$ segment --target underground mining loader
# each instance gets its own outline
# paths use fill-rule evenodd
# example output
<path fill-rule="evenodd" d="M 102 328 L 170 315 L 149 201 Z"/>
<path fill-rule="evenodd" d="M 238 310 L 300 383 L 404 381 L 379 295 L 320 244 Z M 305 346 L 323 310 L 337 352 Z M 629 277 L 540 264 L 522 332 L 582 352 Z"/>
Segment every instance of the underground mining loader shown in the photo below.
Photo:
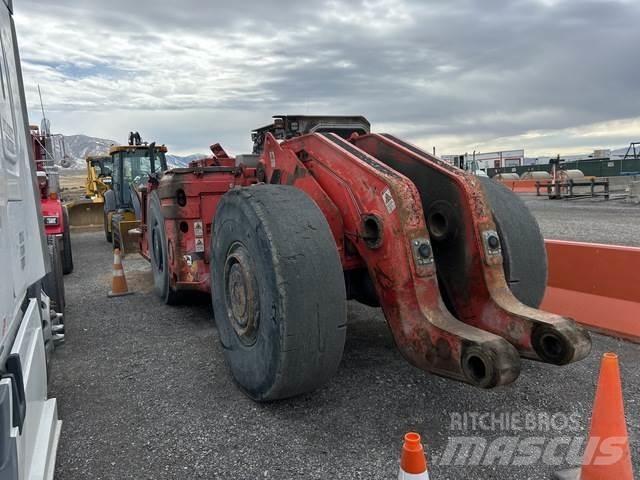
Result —
<path fill-rule="evenodd" d="M 254 132 L 254 154 L 231 157 L 217 144 L 212 147 L 213 156 L 154 178 L 143 191 L 142 252 L 151 262 L 156 290 L 166 303 L 176 303 L 184 291 L 209 291 L 224 353 L 236 382 L 252 398 L 259 401 L 280 399 L 310 391 L 324 384 L 335 372 L 341 359 L 346 333 L 346 300 L 353 299 L 381 307 L 399 350 L 410 363 L 423 370 L 485 388 L 508 384 L 518 378 L 521 357 L 561 365 L 582 359 L 590 352 L 591 338 L 573 320 L 538 310 L 546 284 L 546 259 L 543 241 L 534 218 L 514 194 L 491 180 L 473 176 L 392 135 L 370 133 L 369 123 L 362 117 L 278 116 L 271 125 Z"/>

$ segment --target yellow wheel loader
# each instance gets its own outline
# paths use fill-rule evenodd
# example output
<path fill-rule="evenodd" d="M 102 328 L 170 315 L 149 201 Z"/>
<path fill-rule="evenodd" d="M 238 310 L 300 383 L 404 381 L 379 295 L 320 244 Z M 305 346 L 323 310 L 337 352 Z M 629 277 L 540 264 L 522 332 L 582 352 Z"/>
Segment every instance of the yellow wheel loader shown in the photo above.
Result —
<path fill-rule="evenodd" d="M 69 213 L 70 223 L 73 227 L 82 226 L 98 225 L 102 222 L 104 199 L 104 195 L 111 187 L 111 181 L 112 159 L 110 155 L 86 156 L 86 177 L 83 198 L 77 198 L 69 201 L 65 204 Z"/>
<path fill-rule="evenodd" d="M 111 189 L 107 190 L 104 195 L 103 221 L 106 240 L 113 243 L 115 248 L 120 248 L 124 253 L 137 250 L 137 237 L 129 232 L 139 226 L 141 213 L 140 199 L 138 195 L 138 190 L 146 185 L 150 175 L 167 170 L 166 154 L 167 149 L 164 145 L 158 146 L 141 142 L 138 135 L 138 141 L 132 142 L 130 137 L 129 145 L 111 147 L 110 152 L 112 166 Z"/>
<path fill-rule="evenodd" d="M 101 155 L 99 156 L 90 156 L 86 157 L 87 175 L 85 189 L 85 197 L 92 200 L 97 203 L 104 203 L 104 193 L 111 188 L 111 183 L 112 167 L 113 163 L 110 155 Z"/>

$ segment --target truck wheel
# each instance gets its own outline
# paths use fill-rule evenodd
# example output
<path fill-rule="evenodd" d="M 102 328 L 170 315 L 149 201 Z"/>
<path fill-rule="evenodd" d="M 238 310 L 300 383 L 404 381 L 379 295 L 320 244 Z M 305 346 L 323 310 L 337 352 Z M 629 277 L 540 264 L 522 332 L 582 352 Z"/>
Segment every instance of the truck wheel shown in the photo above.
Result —
<path fill-rule="evenodd" d="M 51 300 L 53 309 L 57 312 L 64 314 L 65 308 L 65 295 L 63 273 L 62 242 L 62 238 L 55 236 L 50 236 L 48 239 L 48 246 L 50 262 L 50 272 L 46 274 L 43 280 L 43 290 Z"/>
<path fill-rule="evenodd" d="M 109 223 L 108 212 L 104 212 L 103 217 L 104 228 L 105 236 L 107 242 L 112 243 L 112 233 L 109 229 Z"/>
<path fill-rule="evenodd" d="M 158 295 L 166 304 L 173 305 L 179 303 L 180 299 L 180 294 L 171 287 L 168 248 L 166 233 L 164 229 L 164 219 L 158 194 L 155 191 L 151 193 L 149 201 L 148 236 L 148 248 L 154 280 L 154 284 L 155 290 Z"/>
<path fill-rule="evenodd" d="M 523 303 L 534 308 L 539 307 L 545 293 L 547 278 L 547 258 L 543 238 L 536 220 L 519 196 L 498 182 L 485 177 L 478 177 L 481 182 L 492 209 L 494 220 L 501 243 L 505 276 L 508 284 L 515 297 Z"/>
<path fill-rule="evenodd" d="M 253 400 L 262 401 L 282 399 L 314 390 L 329 380 L 335 374 L 341 359 L 346 335 L 346 297 L 343 272 L 335 242 L 325 217 L 313 201 L 302 191 L 293 187 L 277 185 L 259 185 L 230 191 L 222 197 L 214 217 L 210 249 L 211 269 L 211 292 L 214 314 L 225 356 L 236 382 Z"/>
<path fill-rule="evenodd" d="M 113 247 L 112 249 L 121 248 L 121 244 L 120 233 L 119 225 L 120 215 L 116 213 L 111 215 L 111 236 Z"/>
<path fill-rule="evenodd" d="M 67 208 L 63 206 L 63 220 L 64 224 L 63 235 L 63 272 L 65 275 L 73 272 L 74 266 L 73 261 L 71 240 L 70 231 L 69 217 Z"/>
<path fill-rule="evenodd" d="M 104 210 L 103 219 L 105 235 L 107 242 L 112 243 L 112 232 L 108 229 L 112 226 L 108 223 L 110 222 L 109 215 L 110 211 L 115 213 L 116 209 L 115 192 L 112 190 L 107 190 L 104 195 L 104 203 L 103 208 Z"/>

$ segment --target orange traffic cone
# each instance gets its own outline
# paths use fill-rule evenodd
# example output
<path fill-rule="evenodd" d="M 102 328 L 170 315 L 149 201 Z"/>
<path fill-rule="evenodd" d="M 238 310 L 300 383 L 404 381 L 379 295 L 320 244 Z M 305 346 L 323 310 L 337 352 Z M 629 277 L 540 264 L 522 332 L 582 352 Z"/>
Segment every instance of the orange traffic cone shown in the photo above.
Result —
<path fill-rule="evenodd" d="M 404 443 L 402 449 L 399 475 L 397 480 L 429 480 L 426 457 L 419 433 L 410 432 L 404 435 Z"/>
<path fill-rule="evenodd" d="M 112 278 L 112 287 L 108 294 L 108 297 L 115 297 L 129 295 L 133 293 L 128 291 L 128 288 L 122 264 L 121 253 L 119 248 L 114 249 L 113 277 Z"/>
<path fill-rule="evenodd" d="M 602 361 L 596 394 L 594 402 L 589 438 L 582 467 L 557 473 L 554 477 L 558 480 L 633 480 L 633 472 L 629 447 L 629 441 L 624 412 L 624 407 L 618 357 L 615 353 L 604 353 Z"/>

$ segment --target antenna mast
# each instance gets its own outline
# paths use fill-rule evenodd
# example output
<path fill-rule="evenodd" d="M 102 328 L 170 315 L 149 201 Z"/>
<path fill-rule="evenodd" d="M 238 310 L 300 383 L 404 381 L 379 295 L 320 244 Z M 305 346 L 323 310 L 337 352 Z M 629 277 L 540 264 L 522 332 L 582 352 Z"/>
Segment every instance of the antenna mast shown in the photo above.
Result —
<path fill-rule="evenodd" d="M 42 114 L 41 131 L 42 135 L 47 135 L 50 133 L 49 122 L 46 117 L 41 92 L 40 86 L 38 83 L 38 90 L 41 107 Z"/>

